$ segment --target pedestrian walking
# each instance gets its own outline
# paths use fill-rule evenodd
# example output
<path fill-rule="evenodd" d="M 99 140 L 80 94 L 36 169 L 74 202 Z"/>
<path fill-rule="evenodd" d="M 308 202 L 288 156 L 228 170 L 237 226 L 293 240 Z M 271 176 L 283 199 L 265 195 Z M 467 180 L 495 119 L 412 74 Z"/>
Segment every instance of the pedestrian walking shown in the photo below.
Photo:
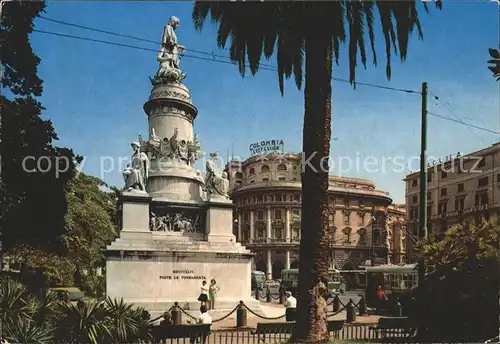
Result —
<path fill-rule="evenodd" d="M 215 308 L 215 301 L 218 293 L 220 289 L 218 285 L 216 284 L 216 280 L 212 278 L 211 283 L 209 289 L 209 309 L 214 310 Z"/>
<path fill-rule="evenodd" d="M 206 305 L 209 300 L 208 295 L 209 291 L 209 287 L 207 286 L 207 282 L 205 279 L 202 283 L 201 290 L 201 292 L 197 300 L 201 302 L 201 306 L 206 306 Z"/>

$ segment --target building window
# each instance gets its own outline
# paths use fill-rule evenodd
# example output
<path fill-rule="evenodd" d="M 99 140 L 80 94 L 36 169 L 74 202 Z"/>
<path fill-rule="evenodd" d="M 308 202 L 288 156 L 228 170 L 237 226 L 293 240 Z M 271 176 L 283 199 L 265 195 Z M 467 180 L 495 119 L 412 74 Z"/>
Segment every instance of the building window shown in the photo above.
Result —
<path fill-rule="evenodd" d="M 264 212 L 260 210 L 257 212 L 257 216 L 258 220 L 263 220 L 264 218 Z"/>
<path fill-rule="evenodd" d="M 270 171 L 270 170 L 269 166 L 265 165 L 261 167 L 261 173 L 266 173 Z"/>
<path fill-rule="evenodd" d="M 301 195 L 300 194 L 296 194 L 292 197 L 294 197 L 294 201 L 296 202 L 300 202 Z"/>
<path fill-rule="evenodd" d="M 255 180 L 251 180 L 250 183 L 255 183 Z"/>
<path fill-rule="evenodd" d="M 432 205 L 428 205 L 427 208 L 427 216 L 432 216 Z"/>
<path fill-rule="evenodd" d="M 350 214 L 346 212 L 345 214 L 344 212 L 344 224 L 347 224 L 347 226 L 350 222 Z"/>
<path fill-rule="evenodd" d="M 361 245 L 366 245 L 366 229 L 364 228 L 360 228 L 358 232 L 359 236 L 358 244 L 359 243 Z"/>
<path fill-rule="evenodd" d="M 336 235 L 336 229 L 337 231 L 336 227 L 330 227 L 328 230 L 329 240 L 331 243 L 335 243 L 336 241 L 335 237 Z"/>
<path fill-rule="evenodd" d="M 441 196 L 447 196 L 447 189 L 446 188 L 442 188 L 441 191 Z"/>
<path fill-rule="evenodd" d="M 488 197 L 487 193 L 480 193 L 475 195 L 475 206 L 486 205 L 488 204 Z"/>
<path fill-rule="evenodd" d="M 334 225 L 334 214 L 330 214 L 328 215 L 329 221 L 329 227 L 333 227 Z"/>
<path fill-rule="evenodd" d="M 236 178 L 242 179 L 243 178 L 243 174 L 240 172 L 236 172 L 235 175 Z"/>
<path fill-rule="evenodd" d="M 255 169 L 253 168 L 251 168 L 249 172 L 250 176 L 251 175 L 255 174 Z"/>
<path fill-rule="evenodd" d="M 481 157 L 481 158 L 477 166 L 480 167 L 484 167 L 486 162 L 486 157 Z"/>
<path fill-rule="evenodd" d="M 478 180 L 478 187 L 483 187 L 488 186 L 488 177 L 483 177 L 479 179 Z"/>
<path fill-rule="evenodd" d="M 278 176 L 278 181 L 286 181 L 286 177 L 280 176 L 279 178 Z"/>
<path fill-rule="evenodd" d="M 365 224 L 365 214 L 363 213 L 359 213 L 359 226 L 364 226 Z"/>
<path fill-rule="evenodd" d="M 282 239 L 282 232 L 281 228 L 274 228 L 274 237 L 277 239 Z"/>
<path fill-rule="evenodd" d="M 294 210 L 296 209 L 292 210 L 292 221 L 297 222 L 301 221 L 300 220 L 300 210 Z"/>
<path fill-rule="evenodd" d="M 442 215 L 447 213 L 447 202 L 441 202 L 440 204 L 439 202 L 438 214 L 441 215 Z"/>
<path fill-rule="evenodd" d="M 264 232 L 265 232 L 263 228 L 258 228 L 257 231 L 257 239 L 263 239 L 264 237 Z"/>
<path fill-rule="evenodd" d="M 457 186 L 457 192 L 459 193 L 464 191 L 464 185 L 463 183 L 459 183 Z"/>
<path fill-rule="evenodd" d="M 462 196 L 461 198 L 457 198 L 455 201 L 455 209 L 456 211 L 460 211 L 464 210 L 464 202 L 465 200 Z"/>
<path fill-rule="evenodd" d="M 286 165 L 282 164 L 281 164 L 277 166 L 277 170 L 280 171 L 286 171 L 287 169 Z"/>
<path fill-rule="evenodd" d="M 417 179 L 413 179 L 412 182 L 412 187 L 416 187 L 418 184 L 418 180 Z"/>
<path fill-rule="evenodd" d="M 352 229 L 348 227 L 347 227 L 343 229 L 344 239 L 344 243 L 348 244 L 351 243 L 351 233 Z"/>
<path fill-rule="evenodd" d="M 344 204 L 345 208 L 349 208 L 350 207 L 350 203 L 349 200 L 344 200 Z"/>
<path fill-rule="evenodd" d="M 263 202 L 263 197 L 264 196 L 260 195 L 258 196 L 257 197 L 257 202 L 259 203 Z"/>
<path fill-rule="evenodd" d="M 447 177 L 447 172 L 445 171 L 441 171 L 441 178 L 443 178 L 443 179 Z"/>
<path fill-rule="evenodd" d="M 412 207 L 410 211 L 410 220 L 417 219 L 418 215 L 418 207 Z"/>
<path fill-rule="evenodd" d="M 431 191 L 427 192 L 427 198 L 428 200 L 432 198 L 431 196 L 432 196 L 431 192 L 429 192 Z"/>
<path fill-rule="evenodd" d="M 427 180 L 428 182 L 432 182 L 432 175 L 433 177 L 432 173 L 428 173 Z"/>
<path fill-rule="evenodd" d="M 243 221 L 249 221 L 249 214 L 248 212 L 244 212 L 243 215 Z"/>
<path fill-rule="evenodd" d="M 264 182 L 268 182 L 269 180 L 269 178 L 263 178 L 262 181 Z"/>
<path fill-rule="evenodd" d="M 413 204 L 418 203 L 418 199 L 416 195 L 415 195 L 413 196 L 412 197 L 412 202 Z"/>
<path fill-rule="evenodd" d="M 282 219 L 282 211 L 280 210 L 275 210 L 275 218 L 278 219 Z"/>

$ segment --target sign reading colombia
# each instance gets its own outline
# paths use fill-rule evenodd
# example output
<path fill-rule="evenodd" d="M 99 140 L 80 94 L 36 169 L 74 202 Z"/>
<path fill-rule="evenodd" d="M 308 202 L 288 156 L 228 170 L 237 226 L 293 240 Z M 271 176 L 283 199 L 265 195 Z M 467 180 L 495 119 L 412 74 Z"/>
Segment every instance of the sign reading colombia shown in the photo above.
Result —
<path fill-rule="evenodd" d="M 252 155 L 273 152 L 282 151 L 282 153 L 284 149 L 284 145 L 283 140 L 269 140 L 267 141 L 262 141 L 250 144 L 249 149 Z"/>

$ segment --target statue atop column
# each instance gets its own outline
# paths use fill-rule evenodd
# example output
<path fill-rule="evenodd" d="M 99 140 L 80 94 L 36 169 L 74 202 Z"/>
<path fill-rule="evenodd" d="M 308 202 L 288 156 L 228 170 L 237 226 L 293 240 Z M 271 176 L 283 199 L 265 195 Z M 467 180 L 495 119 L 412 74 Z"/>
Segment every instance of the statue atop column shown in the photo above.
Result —
<path fill-rule="evenodd" d="M 181 82 L 187 75 L 182 72 L 179 66 L 180 62 L 180 58 L 184 53 L 185 47 L 178 44 L 175 30 L 180 26 L 180 22 L 178 18 L 173 15 L 163 29 L 161 49 L 158 54 L 157 59 L 160 64 L 159 69 L 155 77 L 151 80 L 153 84 L 173 82 Z"/>
<path fill-rule="evenodd" d="M 213 195 L 222 196 L 228 198 L 229 184 L 227 173 L 218 168 L 215 162 L 218 157 L 218 153 L 210 153 L 210 159 L 206 163 L 205 187 L 208 195 Z"/>
<path fill-rule="evenodd" d="M 123 175 L 125 182 L 124 191 L 135 191 L 146 192 L 146 184 L 149 172 L 149 160 L 146 154 L 140 150 L 141 145 L 137 142 L 132 142 L 131 144 L 133 151 L 132 157 L 132 161 L 123 171 Z"/>

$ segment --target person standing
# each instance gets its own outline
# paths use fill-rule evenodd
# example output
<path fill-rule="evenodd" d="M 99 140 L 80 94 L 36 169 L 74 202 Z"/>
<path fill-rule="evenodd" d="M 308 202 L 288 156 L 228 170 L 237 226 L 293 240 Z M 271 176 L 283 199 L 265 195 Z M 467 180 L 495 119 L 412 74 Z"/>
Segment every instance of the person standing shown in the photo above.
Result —
<path fill-rule="evenodd" d="M 297 301 L 295 297 L 293 297 L 291 292 L 287 291 L 286 293 L 285 291 L 285 300 L 284 305 L 286 309 L 286 314 L 285 312 L 286 317 L 286 321 L 295 321 L 296 309 Z"/>
<path fill-rule="evenodd" d="M 197 300 L 201 302 L 201 306 L 206 306 L 206 305 L 209 300 L 208 296 L 209 288 L 207 285 L 207 281 L 205 279 L 202 283 L 201 290 L 201 292 Z"/>
<path fill-rule="evenodd" d="M 216 280 L 212 278 L 211 283 L 209 289 L 209 309 L 214 310 L 215 308 L 215 301 L 217 294 L 218 293 L 220 289 L 219 286 L 216 285 Z"/>

